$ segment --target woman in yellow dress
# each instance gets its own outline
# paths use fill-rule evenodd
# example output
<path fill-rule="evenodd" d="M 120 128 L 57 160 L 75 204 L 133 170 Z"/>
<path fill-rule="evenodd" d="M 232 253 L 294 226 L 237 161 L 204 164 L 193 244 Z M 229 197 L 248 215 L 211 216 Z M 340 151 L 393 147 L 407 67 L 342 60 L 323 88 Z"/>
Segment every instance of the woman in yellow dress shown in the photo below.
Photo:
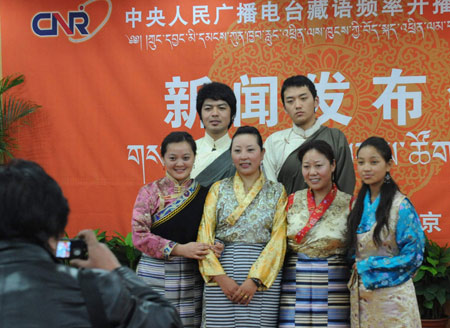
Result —
<path fill-rule="evenodd" d="M 280 270 L 283 263 L 286 247 L 286 215 L 285 210 L 287 198 L 284 188 L 280 183 L 266 180 L 260 168 L 264 153 L 261 136 L 256 128 L 246 126 L 238 128 L 232 139 L 231 150 L 232 159 L 237 171 L 236 175 L 213 184 L 207 196 L 202 220 L 199 227 L 198 243 L 213 244 L 216 238 L 226 244 L 220 260 L 211 252 L 200 262 L 200 270 L 205 282 L 203 316 L 202 327 L 240 327 L 244 328 L 259 327 L 277 327 L 281 276 Z"/>

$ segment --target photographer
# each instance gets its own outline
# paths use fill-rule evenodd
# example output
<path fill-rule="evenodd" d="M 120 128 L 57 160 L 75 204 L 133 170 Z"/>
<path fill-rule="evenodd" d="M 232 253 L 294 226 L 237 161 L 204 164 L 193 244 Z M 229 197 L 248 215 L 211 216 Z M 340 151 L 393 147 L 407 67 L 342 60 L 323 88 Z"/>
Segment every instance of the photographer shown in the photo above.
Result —
<path fill-rule="evenodd" d="M 88 230 L 82 231 L 79 235 L 87 244 L 88 260 L 72 260 L 71 263 L 80 269 L 59 264 L 54 256 L 58 240 L 64 233 L 69 211 L 68 204 L 58 184 L 36 163 L 23 160 L 13 160 L 0 168 L 0 327 L 183 327 L 174 307 L 166 300 L 137 278 L 131 270 L 121 266 L 113 254 L 105 245 L 98 242 L 93 232 Z"/>

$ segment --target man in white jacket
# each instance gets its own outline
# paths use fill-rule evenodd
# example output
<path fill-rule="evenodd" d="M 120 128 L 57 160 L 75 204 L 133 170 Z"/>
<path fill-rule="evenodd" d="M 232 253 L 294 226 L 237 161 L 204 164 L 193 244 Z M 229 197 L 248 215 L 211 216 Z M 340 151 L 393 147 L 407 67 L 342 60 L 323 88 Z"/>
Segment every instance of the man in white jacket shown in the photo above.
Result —
<path fill-rule="evenodd" d="M 231 139 L 228 132 L 236 114 L 236 98 L 232 89 L 228 86 L 219 82 L 212 82 L 203 85 L 199 91 L 197 97 L 197 112 L 205 128 L 205 136 L 196 140 L 197 150 L 194 166 L 191 173 L 191 178 L 195 178 L 200 184 L 207 187 L 217 181 L 235 174 L 235 169 L 232 163 L 230 152 Z"/>

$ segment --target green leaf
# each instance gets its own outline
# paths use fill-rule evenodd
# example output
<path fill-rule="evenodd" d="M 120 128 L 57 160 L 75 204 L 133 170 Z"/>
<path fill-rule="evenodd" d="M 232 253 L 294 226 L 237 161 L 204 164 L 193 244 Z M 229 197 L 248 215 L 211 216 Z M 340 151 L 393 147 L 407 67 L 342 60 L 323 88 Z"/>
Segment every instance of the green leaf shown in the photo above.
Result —
<path fill-rule="evenodd" d="M 425 299 L 431 301 L 435 299 L 436 297 L 436 296 L 434 292 L 426 291 L 425 291 L 424 295 Z"/>
<path fill-rule="evenodd" d="M 434 308 L 433 307 L 433 302 L 431 301 L 427 301 L 426 299 L 423 304 L 425 308 L 430 309 Z"/>
<path fill-rule="evenodd" d="M 108 242 L 112 247 L 123 246 L 124 244 L 123 240 L 119 237 L 117 236 L 113 236 Z"/>
<path fill-rule="evenodd" d="M 121 238 L 119 239 L 125 240 L 125 237 L 123 235 L 116 231 L 113 232 Z"/>
<path fill-rule="evenodd" d="M 134 262 L 134 261 L 136 258 L 135 253 L 133 248 L 127 248 L 126 250 L 126 254 L 127 258 L 129 261 L 130 262 Z"/>
<path fill-rule="evenodd" d="M 423 270 L 419 270 L 413 278 L 413 282 L 415 283 L 418 282 L 424 277 L 425 273 Z"/>
<path fill-rule="evenodd" d="M 3 163 L 7 157 L 13 157 L 12 150 L 17 149 L 17 145 L 15 143 L 15 139 L 10 135 L 13 131 L 12 129 L 23 125 L 27 123 L 24 119 L 24 117 L 36 111 L 40 106 L 26 100 L 5 93 L 12 88 L 23 83 L 25 78 L 22 74 L 17 76 L 7 76 L 0 80 L 0 102 L 1 100 L 0 109 L 0 161 Z"/>
<path fill-rule="evenodd" d="M 431 267 L 425 266 L 424 265 L 420 268 L 426 271 L 429 271 L 434 277 L 437 273 L 437 270 Z"/>
<path fill-rule="evenodd" d="M 445 265 L 441 265 L 436 268 L 438 273 L 441 273 L 439 274 L 444 275 L 447 269 L 447 266 Z"/>
<path fill-rule="evenodd" d="M 440 262 L 442 263 L 449 264 L 450 262 L 450 254 L 448 254 L 444 255 L 442 258 L 441 256 Z M 449 248 L 448 250 L 450 250 Z"/>
<path fill-rule="evenodd" d="M 126 245 L 134 247 L 134 246 L 132 238 L 132 233 L 130 233 L 132 232 L 128 233 L 125 239 Z"/>
<path fill-rule="evenodd" d="M 95 229 L 94 232 L 96 235 L 98 241 L 101 242 L 105 242 L 106 240 L 106 231 L 104 231 L 100 232 L 99 229 Z"/>
<path fill-rule="evenodd" d="M 443 248 L 443 253 L 441 254 L 443 258 L 444 257 L 450 256 L 450 248 L 448 248 L 448 244 L 446 244 Z"/>
<path fill-rule="evenodd" d="M 439 256 L 440 250 L 439 246 L 437 246 L 437 244 L 433 242 L 433 243 L 426 248 L 426 251 L 431 257 L 436 258 Z"/>
<path fill-rule="evenodd" d="M 436 297 L 442 307 L 445 304 L 446 300 L 446 294 L 445 289 L 439 289 L 437 293 L 436 292 Z"/>
<path fill-rule="evenodd" d="M 434 267 L 436 267 L 438 265 L 439 261 L 439 260 L 434 259 L 430 257 L 427 257 L 427 261 Z"/>
<path fill-rule="evenodd" d="M 7 76 L 2 79 L 0 83 L 0 95 L 4 93 L 11 88 L 20 84 L 24 82 L 24 75 L 19 75 L 15 77 L 11 76 Z"/>

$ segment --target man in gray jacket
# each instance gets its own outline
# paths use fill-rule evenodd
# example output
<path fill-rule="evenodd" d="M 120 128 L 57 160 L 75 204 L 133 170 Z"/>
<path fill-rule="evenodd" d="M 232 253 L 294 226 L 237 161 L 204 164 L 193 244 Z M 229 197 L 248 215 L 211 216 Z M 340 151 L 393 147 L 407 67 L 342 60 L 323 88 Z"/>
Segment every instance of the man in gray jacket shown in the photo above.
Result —
<path fill-rule="evenodd" d="M 165 299 L 137 278 L 132 271 L 120 265 L 117 259 L 105 245 L 98 242 L 94 233 L 88 229 L 83 231 L 78 235 L 87 243 L 88 259 L 74 259 L 70 262 L 81 269 L 59 264 L 55 257 L 56 246 L 66 227 L 69 210 L 68 204 L 58 184 L 36 163 L 23 160 L 14 160 L 0 168 L 0 327 L 171 327 L 183 327 L 174 307 Z"/>
<path fill-rule="evenodd" d="M 308 77 L 301 75 L 288 77 L 283 83 L 281 90 L 281 99 L 286 112 L 292 120 L 292 128 L 275 132 L 268 137 L 264 145 L 265 153 L 263 164 L 265 174 L 269 180 L 281 182 L 284 186 L 288 195 L 308 187 L 302 175 L 302 167 L 298 155 L 301 146 L 308 141 L 317 140 L 326 141 L 332 148 L 336 159 L 335 182 L 338 189 L 352 195 L 355 187 L 355 172 L 350 150 L 347 140 L 343 132 L 336 128 L 331 128 L 321 125 L 316 118 L 316 110 L 319 105 L 319 99 L 315 85 Z"/>

